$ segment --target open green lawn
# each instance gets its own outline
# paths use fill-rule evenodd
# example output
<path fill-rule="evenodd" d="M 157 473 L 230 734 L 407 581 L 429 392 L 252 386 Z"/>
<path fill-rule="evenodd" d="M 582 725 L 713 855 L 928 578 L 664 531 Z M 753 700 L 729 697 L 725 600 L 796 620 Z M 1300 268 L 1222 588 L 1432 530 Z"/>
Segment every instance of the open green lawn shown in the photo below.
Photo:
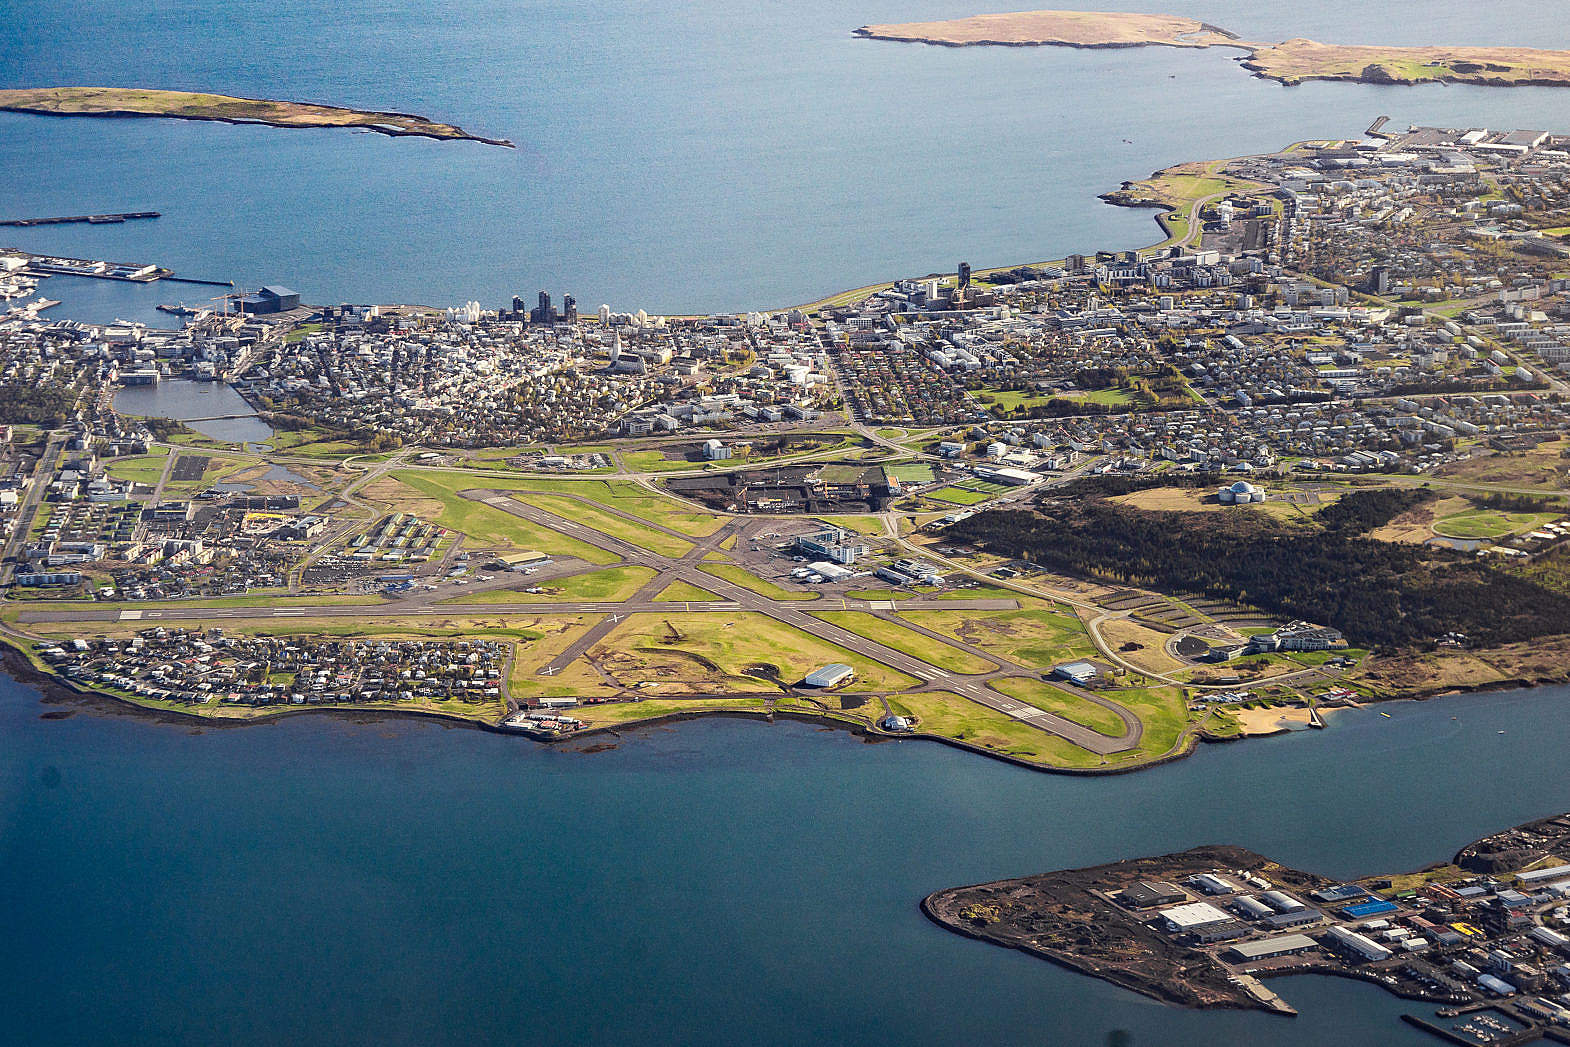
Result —
<path fill-rule="evenodd" d="M 686 613 L 674 610 L 669 613 L 642 613 L 629 616 L 591 652 L 602 669 L 627 687 L 646 681 L 658 681 L 662 687 L 680 687 L 701 693 L 715 690 L 781 693 L 778 684 L 794 684 L 814 669 L 830 663 L 844 663 L 855 669 L 857 680 L 843 690 L 858 691 L 901 690 L 918 682 L 881 664 L 753 611 Z"/>
<path fill-rule="evenodd" d="M 873 537 L 883 536 L 887 534 L 882 518 L 874 515 L 831 515 L 820 518 L 827 524 Z"/>
<path fill-rule="evenodd" d="M 445 600 L 442 604 L 522 604 L 560 600 L 591 602 L 617 602 L 626 600 L 654 579 L 656 572 L 648 567 L 625 565 L 565 577 L 539 583 L 535 587 L 545 589 L 544 593 L 528 593 L 515 589 L 488 589 Z"/>
<path fill-rule="evenodd" d="M 667 716 L 686 714 L 731 712 L 763 712 L 768 706 L 769 698 L 763 697 L 735 696 L 720 698 L 668 699 L 647 699 L 625 702 L 613 702 L 575 708 L 570 714 L 592 726 L 607 726 Z"/>
<path fill-rule="evenodd" d="M 785 601 L 802 601 L 819 599 L 820 594 L 815 592 L 791 590 L 759 577 L 739 565 L 720 563 L 703 563 L 699 569 L 705 573 L 731 582 L 771 599 Z"/>
<path fill-rule="evenodd" d="M 1048 669 L 1062 662 L 1095 655 L 1094 647 L 1078 619 L 1038 607 L 1008 611 L 962 611 L 910 610 L 899 612 L 902 618 L 936 632 L 962 639 L 977 647 L 1031 668 Z"/>
<path fill-rule="evenodd" d="M 148 454 L 113 458 L 108 460 L 106 471 L 111 477 L 151 486 L 156 485 L 162 474 L 167 462 L 169 452 L 167 447 L 154 447 Z"/>
<path fill-rule="evenodd" d="M 1052 394 L 1035 393 L 1018 390 L 996 389 L 989 388 L 975 392 L 976 397 L 984 404 L 1006 413 L 1038 406 L 1043 406 L 1052 398 Z"/>
<path fill-rule="evenodd" d="M 581 524 L 639 547 L 673 558 L 679 558 L 692 550 L 692 543 L 648 526 L 596 508 L 593 504 L 562 496 L 520 491 L 512 495 L 519 500 L 568 520 Z"/>
<path fill-rule="evenodd" d="M 1447 516 L 1435 522 L 1431 527 L 1436 534 L 1446 537 L 1466 539 L 1471 538 L 1495 539 L 1528 531 L 1557 520 L 1565 514 L 1552 512 L 1510 512 L 1481 508 L 1468 510 Z"/>
<path fill-rule="evenodd" d="M 1189 712 L 1179 689 L 1171 687 L 1159 688 L 1124 688 L 1097 692 L 1102 696 L 1114 701 L 1139 717 L 1145 727 L 1139 749 L 1125 756 L 1116 756 L 1112 759 L 1131 760 L 1159 757 L 1170 751 L 1177 745 L 1189 723 Z"/>
<path fill-rule="evenodd" d="M 1317 651 L 1298 651 L 1290 652 L 1288 656 L 1291 660 L 1309 667 L 1318 667 L 1333 658 L 1344 657 L 1350 658 L 1355 662 L 1360 662 L 1368 654 L 1366 650 L 1358 648 L 1337 649 L 1339 650 Z"/>
<path fill-rule="evenodd" d="M 278 430 L 268 442 L 275 451 L 307 457 L 338 458 L 362 454 L 369 450 L 368 445 L 362 442 L 346 439 L 342 433 L 311 427 L 296 430 Z"/>
<path fill-rule="evenodd" d="M 998 691 L 1110 737 L 1120 737 L 1126 729 L 1122 719 L 1113 712 L 1085 699 L 1067 692 L 1043 680 L 1013 677 L 991 681 L 991 686 Z"/>
<path fill-rule="evenodd" d="M 934 478 L 934 469 L 932 465 L 924 462 L 908 462 L 887 466 L 885 471 L 904 483 L 911 484 L 918 484 L 931 482 Z"/>
<path fill-rule="evenodd" d="M 693 602 L 709 602 L 719 599 L 715 595 L 705 590 L 686 582 L 678 580 L 659 592 L 654 598 L 656 602 L 670 602 L 674 603 Z"/>
<path fill-rule="evenodd" d="M 629 480 L 612 478 L 563 479 L 509 476 L 476 476 L 471 470 L 395 470 L 391 475 L 405 483 L 410 475 L 422 478 L 426 488 L 438 488 L 451 494 L 465 490 L 495 490 L 513 494 L 572 495 L 635 517 L 656 522 L 671 530 L 695 537 L 706 537 L 724 525 L 724 518 L 687 505 L 673 498 L 656 493 Z"/>
<path fill-rule="evenodd" d="M 932 499 L 958 505 L 972 505 L 987 501 L 992 498 L 992 494 L 969 490 L 965 488 L 951 485 L 930 493 L 925 496 Z"/>
<path fill-rule="evenodd" d="M 621 452 L 620 459 L 627 470 L 634 472 L 662 472 L 697 469 L 702 469 L 707 463 L 703 461 L 690 461 L 682 457 L 667 457 L 665 453 L 657 450 Z"/>
<path fill-rule="evenodd" d="M 439 502 L 439 512 L 428 517 L 441 526 L 463 533 L 477 544 L 536 550 L 552 555 L 577 557 L 591 563 L 606 564 L 617 562 L 614 554 L 540 526 L 506 511 L 459 495 L 458 491 L 473 488 L 480 482 L 468 474 L 402 471 L 391 474 L 394 479 L 417 494 Z"/>
<path fill-rule="evenodd" d="M 972 674 L 994 671 L 995 665 L 968 652 L 875 616 L 869 612 L 852 611 L 814 612 L 814 616 L 890 648 L 920 659 L 932 665 L 955 673 Z"/>
<path fill-rule="evenodd" d="M 957 739 L 986 750 L 1050 767 L 1084 769 L 1103 765 L 1100 756 L 1064 740 L 949 692 L 927 691 L 895 695 L 888 698 L 889 707 L 896 713 L 917 717 L 919 732 Z"/>

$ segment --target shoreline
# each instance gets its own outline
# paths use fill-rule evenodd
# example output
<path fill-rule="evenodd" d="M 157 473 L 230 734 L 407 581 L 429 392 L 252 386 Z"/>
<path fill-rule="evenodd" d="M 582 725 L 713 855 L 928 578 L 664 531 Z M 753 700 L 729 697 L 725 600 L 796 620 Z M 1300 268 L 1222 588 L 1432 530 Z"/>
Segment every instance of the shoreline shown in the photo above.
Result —
<path fill-rule="evenodd" d="M 161 112 L 112 107 L 92 110 L 63 110 L 47 108 L 42 103 L 6 102 L 2 97 L 9 92 L 0 92 L 0 112 L 11 112 L 25 115 L 68 118 L 165 119 L 272 127 L 288 130 L 323 129 L 373 132 L 391 137 L 415 137 L 441 141 L 467 141 L 513 149 L 517 147 L 509 140 L 475 135 L 456 125 L 445 125 L 420 115 L 395 111 L 360 110 L 332 104 L 279 99 L 232 98 L 234 102 L 263 106 L 274 105 L 306 107 L 331 114 L 343 114 L 354 118 L 355 122 L 345 123 L 317 122 L 292 122 L 260 116 L 237 116 L 215 113 Z M 422 130 L 419 126 L 403 127 L 374 122 L 379 118 L 428 125 L 432 130 Z M 452 133 L 443 133 L 435 128 L 449 128 Z"/>
<path fill-rule="evenodd" d="M 1552 813 L 1469 841 L 1448 857 L 1412 870 L 1332 877 L 1295 868 L 1235 844 L 1203 844 L 1173 853 L 1116 860 L 1089 866 L 939 889 L 920 899 L 922 915 L 949 932 L 997 946 L 1013 949 L 1172 1006 L 1193 1010 L 1248 1009 L 1294 1017 L 1299 1012 L 1275 993 L 1256 992 L 1248 982 L 1310 974 L 1374 983 L 1399 999 L 1466 1007 L 1490 1002 L 1478 991 L 1475 998 L 1417 980 L 1390 977 L 1392 965 L 1344 959 L 1321 944 L 1322 955 L 1263 967 L 1248 958 L 1223 962 L 1205 940 L 1197 944 L 1178 931 L 1152 923 L 1149 903 L 1130 904 L 1117 897 L 1129 885 L 1154 881 L 1186 882 L 1199 873 L 1266 876 L 1276 887 L 1306 896 L 1343 884 L 1359 885 L 1366 897 L 1377 899 L 1392 891 L 1391 882 L 1419 878 L 1423 887 L 1480 876 L 1514 878 L 1510 870 L 1534 868 L 1554 858 L 1567 842 L 1570 815 Z M 1334 927 L 1358 926 L 1364 915 L 1345 911 L 1332 914 L 1327 903 L 1314 921 Z M 1221 940 L 1268 940 L 1273 929 L 1250 925 Z M 1422 904 L 1408 900 L 1405 904 L 1416 912 Z"/>
<path fill-rule="evenodd" d="M 545 737 L 497 723 L 439 711 L 372 707 L 281 708 L 257 717 L 231 718 L 147 705 L 117 694 L 81 686 L 35 666 L 20 647 L 16 635 L 0 632 L 0 672 L 22 685 L 37 690 L 44 702 L 89 702 L 124 716 L 143 717 L 167 726 L 215 726 L 227 729 L 263 725 L 286 717 L 323 716 L 435 720 L 447 725 L 522 738 L 546 747 L 561 748 L 574 741 L 605 736 L 620 736 L 621 732 L 716 717 L 771 722 L 783 719 L 849 732 L 871 743 L 910 740 L 936 743 L 1040 773 L 1081 777 L 1102 777 L 1135 773 L 1191 757 L 1202 743 L 1220 744 L 1244 739 L 1213 737 L 1198 731 L 1187 735 L 1176 749 L 1153 760 L 1116 768 L 1070 768 L 1039 764 L 958 739 L 919 731 L 896 735 L 868 725 L 830 715 L 794 710 L 711 709 L 662 713 L 620 723 L 591 726 L 566 736 Z"/>
<path fill-rule="evenodd" d="M 477 717 L 438 710 L 372 706 L 282 707 L 253 716 L 231 717 L 140 703 L 134 698 L 78 684 L 34 663 L 26 649 L 38 638 L 0 627 L 0 670 L 21 684 L 38 690 L 44 700 L 90 702 L 126 715 L 145 716 L 166 724 L 242 727 L 272 722 L 278 719 L 312 714 L 369 719 L 410 717 L 499 734 L 521 736 L 544 746 L 561 747 L 578 740 L 606 736 L 620 736 L 621 732 L 712 717 L 729 717 L 770 722 L 787 719 L 860 735 L 867 741 L 916 740 L 935 743 L 1040 773 L 1076 777 L 1106 777 L 1140 772 L 1193 757 L 1204 744 L 1220 745 L 1288 736 L 1329 728 L 1328 714 L 1346 708 L 1362 708 L 1396 702 L 1425 702 L 1438 699 L 1570 685 L 1570 680 L 1536 680 L 1518 678 L 1461 686 L 1438 686 L 1397 694 L 1364 695 L 1353 704 L 1316 708 L 1318 724 L 1232 735 L 1215 735 L 1200 725 L 1185 733 L 1174 748 L 1157 757 L 1120 766 L 1069 767 L 1040 763 L 958 739 L 921 730 L 895 734 L 878 729 L 875 718 L 871 723 L 799 709 L 699 709 L 659 713 L 616 723 L 591 725 L 567 735 L 542 735 Z"/>
<path fill-rule="evenodd" d="M 1130 31 L 1127 20 L 1158 20 L 1168 16 L 1094 12 L 1030 11 L 986 14 L 932 21 L 865 25 L 850 31 L 854 38 L 939 47 L 1055 47 L 1090 50 L 1166 47 L 1184 50 L 1230 49 L 1244 53 L 1233 57 L 1256 78 L 1290 87 L 1311 81 L 1348 82 L 1381 86 L 1413 86 L 1430 83 L 1496 87 L 1570 87 L 1570 52 L 1494 45 L 1432 45 L 1424 46 L 1329 44 L 1297 37 L 1276 43 L 1247 41 L 1213 23 L 1193 22 L 1194 28 L 1162 35 L 1175 27 L 1158 23 Z M 1105 39 L 1075 39 L 1063 34 L 1083 31 L 1085 18 L 1100 20 Z M 975 29 L 982 21 L 1003 31 L 995 36 Z M 1421 64 L 1418 73 L 1410 72 L 1412 62 Z M 1293 71 L 1308 62 L 1308 71 Z"/>

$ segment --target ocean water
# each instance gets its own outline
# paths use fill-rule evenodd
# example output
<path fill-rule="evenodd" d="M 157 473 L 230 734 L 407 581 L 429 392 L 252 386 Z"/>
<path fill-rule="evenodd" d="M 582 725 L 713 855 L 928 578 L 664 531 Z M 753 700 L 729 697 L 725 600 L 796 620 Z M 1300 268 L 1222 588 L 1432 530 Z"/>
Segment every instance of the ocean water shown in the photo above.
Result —
<path fill-rule="evenodd" d="M 798 724 L 710 721 L 632 733 L 613 751 L 584 754 L 432 723 L 301 718 L 245 729 L 197 729 L 90 711 L 51 721 L 33 690 L 0 680 L 0 1041 L 35 1044 L 899 1043 L 1097 1044 L 1122 1027 L 1141 1045 L 1414 1044 L 1429 1042 L 1396 1020 L 1409 1006 L 1367 986 L 1309 978 L 1276 983 L 1303 1017 L 1175 1011 L 1025 956 L 951 936 L 919 916 L 918 899 L 941 887 L 1223 841 L 1341 876 L 1419 866 L 1501 826 L 1570 807 L 1563 688 L 1339 714 L 1332 730 L 1217 748 L 1145 774 L 1094 780 L 1042 776 L 920 742 L 876 744 Z M 411 111 L 518 142 L 517 150 L 340 132 L 0 115 L 5 217 L 160 209 L 157 222 L 0 231 L 0 245 L 161 264 L 198 278 L 291 284 L 312 301 L 499 302 L 541 288 L 652 312 L 778 307 L 891 276 L 1040 259 L 1154 239 L 1149 213 L 1102 206 L 1095 195 L 1175 161 L 1272 149 L 1294 138 L 1354 135 L 1381 113 L 1399 122 L 1566 128 L 1570 93 L 1541 89 L 1268 84 L 1245 76 L 1222 51 L 955 50 L 852 40 L 857 24 L 967 15 L 987 6 L 930 0 L 737 4 L 516 0 L 306 0 L 70 1 L 8 9 L 0 38 L 0 86 L 94 83 L 207 90 Z M 1542 2 L 1172 2 L 1158 5 L 1262 39 L 1570 45 L 1570 22 Z M 156 302 L 193 301 L 200 289 L 51 282 L 41 288 L 68 318 L 156 320 Z"/>
<path fill-rule="evenodd" d="M 242 729 L 170 725 L 92 707 L 45 705 L 32 689 L 0 680 L 0 1040 L 34 1045 L 371 1044 L 1102 1044 L 1111 1029 L 1127 1029 L 1143 1047 L 1428 1043 L 1398 1019 L 1413 1006 L 1362 984 L 1303 976 L 1274 984 L 1303 1016 L 1178 1011 L 1024 955 L 970 941 L 928 923 L 916 906 L 933 889 L 1227 841 L 1335 876 L 1418 868 L 1497 828 L 1569 808 L 1567 689 L 1526 691 L 1339 713 L 1331 729 L 1204 749 L 1192 759 L 1139 774 L 1093 780 L 1042 775 L 921 741 L 875 743 L 797 723 L 710 720 L 630 732 L 609 752 L 562 751 L 515 738 L 409 719 L 358 723 L 311 715 Z"/>
<path fill-rule="evenodd" d="M 766 0 L 760 3 L 548 0 L 342 0 L 215 0 L 197 6 L 175 0 L 74 0 L 16 7 L 0 34 L 0 86 L 111 84 L 206 90 L 415 112 L 518 143 L 516 150 L 337 131 L 0 115 L 0 169 L 8 174 L 3 210 L 18 217 L 156 208 L 163 219 L 119 225 L 0 230 L 0 245 L 163 264 L 194 278 L 290 284 L 312 301 L 504 302 L 511 293 L 573 292 L 581 305 L 669 312 L 780 307 L 892 276 L 1061 257 L 1065 252 L 1143 245 L 1157 236 L 1149 213 L 1101 205 L 1096 195 L 1173 162 L 1271 149 L 1301 137 L 1357 135 L 1378 114 L 1413 122 L 1564 127 L 1570 93 L 1547 88 L 1283 86 L 1250 78 L 1225 51 L 935 48 L 851 38 L 858 24 L 974 14 L 988 5 L 954 0 Z M 1234 3 L 1176 0 L 1160 8 L 1217 22 L 1246 37 L 1364 42 L 1491 42 L 1570 47 L 1570 24 L 1557 1 Z M 135 304 L 60 308 L 58 315 L 102 320 L 146 302 L 141 291 Z M 167 301 L 195 299 L 200 288 L 159 287 Z M 1148 7 L 1132 0 L 1098 0 L 1098 7 Z"/>

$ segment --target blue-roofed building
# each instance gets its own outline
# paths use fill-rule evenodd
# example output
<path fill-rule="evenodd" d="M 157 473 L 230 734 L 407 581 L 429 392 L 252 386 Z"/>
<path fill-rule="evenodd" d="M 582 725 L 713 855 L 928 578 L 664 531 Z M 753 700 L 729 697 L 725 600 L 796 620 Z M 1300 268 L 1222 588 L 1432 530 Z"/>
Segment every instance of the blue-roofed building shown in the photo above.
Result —
<path fill-rule="evenodd" d="M 1361 886 L 1354 884 L 1342 884 L 1332 887 L 1312 892 L 1314 898 L 1326 903 L 1349 902 L 1369 898 L 1369 892 Z"/>
<path fill-rule="evenodd" d="M 1383 899 L 1379 899 L 1347 906 L 1342 909 L 1343 916 L 1353 919 L 1361 919 L 1384 914 L 1394 911 L 1399 907 L 1394 903 Z"/>

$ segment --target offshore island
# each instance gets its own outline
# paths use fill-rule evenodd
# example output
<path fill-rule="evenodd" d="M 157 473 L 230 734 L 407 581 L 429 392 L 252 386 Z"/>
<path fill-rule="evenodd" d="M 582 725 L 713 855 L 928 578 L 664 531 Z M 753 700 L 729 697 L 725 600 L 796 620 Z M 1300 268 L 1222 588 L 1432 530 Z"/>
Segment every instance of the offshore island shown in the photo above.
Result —
<path fill-rule="evenodd" d="M 1460 83 L 1495 86 L 1570 86 L 1570 52 L 1501 46 L 1409 46 L 1335 45 L 1297 38 L 1274 44 L 1249 42 L 1224 29 L 1189 18 L 1163 14 L 1042 10 L 1036 11 L 979 15 L 950 20 L 862 26 L 854 32 L 863 38 L 951 46 L 1053 46 L 1095 49 L 1152 46 L 1237 49 L 1247 52 L 1240 63 L 1259 77 L 1293 85 L 1312 80 L 1333 80 L 1383 84 Z"/>
<path fill-rule="evenodd" d="M 279 283 L 220 295 L 179 329 L 48 320 L 55 275 L 155 283 L 174 276 L 159 265 L 0 251 L 0 295 L 17 303 L 0 318 L 0 627 L 15 673 L 154 711 L 228 724 L 320 711 L 425 715 L 557 741 L 699 714 L 806 718 L 876 736 L 930 739 L 1039 770 L 1116 774 L 1187 756 L 1201 743 L 1323 727 L 1347 704 L 1570 680 L 1570 132 L 1384 125 L 1362 138 L 1292 143 L 1275 153 L 1180 165 L 1120 190 L 1120 202 L 1160 208 L 1161 243 L 1024 265 L 912 276 L 788 309 L 678 318 L 579 306 L 571 295 L 441 307 L 310 303 Z"/>
<path fill-rule="evenodd" d="M 352 128 L 396 137 L 407 136 L 447 140 L 464 140 L 512 148 L 512 142 L 473 135 L 456 126 L 404 113 L 367 111 L 311 103 L 257 99 L 202 93 L 115 87 L 52 87 L 0 90 L 0 111 L 71 117 L 160 118 L 264 125 L 282 128 Z"/>
<path fill-rule="evenodd" d="M 1461 849 L 1453 858 L 1412 873 L 1340 881 L 1290 868 L 1239 847 L 1219 846 L 935 892 L 920 903 L 928 918 L 955 933 L 1023 951 L 1170 1004 L 1198 1008 L 1246 1008 L 1293 1016 L 1297 1012 L 1262 981 L 1274 977 L 1312 973 L 1366 980 L 1406 999 L 1444 1005 L 1434 1016 L 1404 1015 L 1405 1020 L 1456 1044 L 1525 1044 L 1545 1034 L 1565 1043 L 1570 1014 L 1563 995 L 1570 980 L 1570 815 L 1562 813 L 1494 834 Z"/>

